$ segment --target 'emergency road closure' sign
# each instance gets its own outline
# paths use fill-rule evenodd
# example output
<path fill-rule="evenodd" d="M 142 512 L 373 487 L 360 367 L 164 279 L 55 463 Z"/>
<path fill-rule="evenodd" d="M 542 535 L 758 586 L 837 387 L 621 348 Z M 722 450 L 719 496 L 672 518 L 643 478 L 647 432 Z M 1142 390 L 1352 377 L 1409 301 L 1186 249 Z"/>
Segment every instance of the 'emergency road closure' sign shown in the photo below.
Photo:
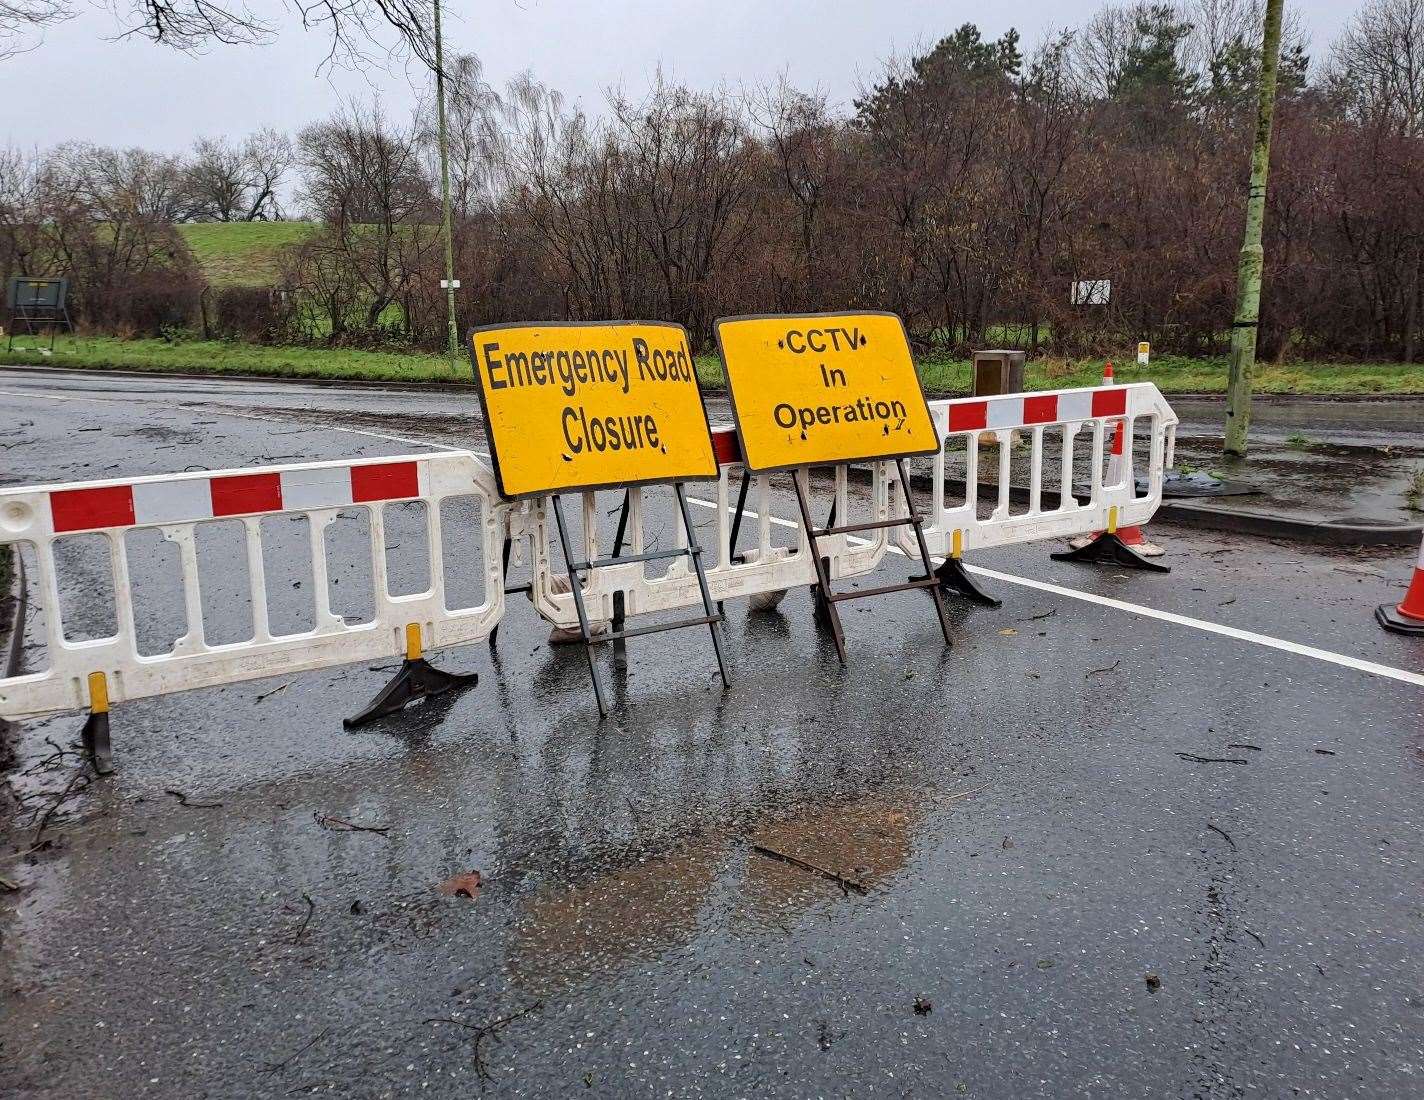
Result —
<path fill-rule="evenodd" d="M 507 497 L 715 477 L 718 469 L 685 330 L 676 324 L 643 322 L 500 324 L 471 331 L 471 353 L 501 493 Z"/>
<path fill-rule="evenodd" d="M 900 318 L 892 313 L 870 312 L 723 318 L 715 326 L 747 467 L 758 472 L 816 464 L 903 457 L 933 453 L 939 445 Z"/>

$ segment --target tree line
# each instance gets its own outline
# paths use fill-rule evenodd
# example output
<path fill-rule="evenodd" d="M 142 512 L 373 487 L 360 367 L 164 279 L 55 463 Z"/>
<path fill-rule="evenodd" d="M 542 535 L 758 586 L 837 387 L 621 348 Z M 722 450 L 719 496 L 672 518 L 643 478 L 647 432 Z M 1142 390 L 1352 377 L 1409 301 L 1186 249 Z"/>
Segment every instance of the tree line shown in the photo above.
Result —
<path fill-rule="evenodd" d="M 570 106 L 530 75 L 492 89 L 472 56 L 447 61 L 449 148 L 460 327 L 529 318 L 678 320 L 703 347 L 718 315 L 873 307 L 898 312 L 925 354 L 1003 343 L 1064 356 L 1108 350 L 1139 339 L 1192 355 L 1222 351 L 1229 331 L 1259 64 L 1260 0 L 1189 0 L 1117 4 L 1026 52 L 1014 31 L 992 40 L 967 23 L 922 52 L 889 60 L 848 106 L 782 82 L 762 88 L 697 90 L 658 77 L 642 96 L 611 92 L 596 115 Z M 442 347 L 445 331 L 439 190 L 432 104 L 398 118 L 378 106 L 351 105 L 290 137 L 263 131 L 240 143 L 201 139 L 185 157 L 80 144 L 0 155 L 0 257 L 7 273 L 72 274 L 82 320 L 95 328 L 132 332 L 201 327 L 218 335 L 277 341 Z M 1424 266 L 1424 0 L 1367 0 L 1323 59 L 1309 59 L 1301 26 L 1288 25 L 1272 168 L 1260 350 L 1268 358 L 1314 355 L 1413 360 L 1419 344 Z M 174 224 L 292 217 L 318 224 L 284 252 L 273 287 L 206 292 Z M 1107 304 L 1074 304 L 1074 283 L 1111 280 Z"/>

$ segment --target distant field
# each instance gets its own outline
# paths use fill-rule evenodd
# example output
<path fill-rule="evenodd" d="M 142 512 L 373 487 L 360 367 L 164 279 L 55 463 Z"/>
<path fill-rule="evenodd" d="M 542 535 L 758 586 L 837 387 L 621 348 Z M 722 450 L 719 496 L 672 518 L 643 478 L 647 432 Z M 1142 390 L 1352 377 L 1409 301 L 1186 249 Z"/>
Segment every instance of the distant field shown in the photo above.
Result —
<path fill-rule="evenodd" d="M 113 369 L 398 382 L 471 382 L 467 360 L 453 366 L 441 355 L 298 347 L 271 347 L 215 341 L 122 340 L 111 337 L 61 337 L 53 357 L 15 350 L 5 362 L 96 369 Z M 1303 363 L 1283 367 L 1259 366 L 1255 376 L 1255 392 L 1273 394 L 1424 394 L 1424 365 Z M 1162 355 L 1147 369 L 1124 365 L 1115 372 L 1119 382 L 1152 381 L 1165 393 L 1220 393 L 1225 391 L 1227 372 L 1225 359 L 1187 359 Z M 1101 359 L 1070 362 L 1043 360 L 1028 364 L 1025 384 L 1031 391 L 1098 385 L 1102 370 Z M 925 389 L 932 397 L 969 393 L 971 372 L 968 360 L 921 362 L 919 366 Z M 714 356 L 700 356 L 697 361 L 698 376 L 709 389 L 725 388 L 720 361 Z"/>
<path fill-rule="evenodd" d="M 265 286 L 273 284 L 279 277 L 278 256 L 282 247 L 300 242 L 314 230 L 314 222 L 261 222 L 184 224 L 176 226 L 211 286 L 218 288 L 233 286 Z"/>

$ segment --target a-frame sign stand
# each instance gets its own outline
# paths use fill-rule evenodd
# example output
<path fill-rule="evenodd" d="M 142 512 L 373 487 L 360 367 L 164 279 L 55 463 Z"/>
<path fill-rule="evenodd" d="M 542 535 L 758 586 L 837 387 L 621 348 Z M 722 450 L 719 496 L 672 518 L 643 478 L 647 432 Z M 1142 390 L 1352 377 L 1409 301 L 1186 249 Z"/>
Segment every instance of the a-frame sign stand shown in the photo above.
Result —
<path fill-rule="evenodd" d="M 594 656 L 594 646 L 672 630 L 705 625 L 709 627 L 720 675 L 725 686 L 729 684 L 718 627 L 724 618 L 711 599 L 702 559 L 702 551 L 692 526 L 683 482 L 675 482 L 673 486 L 687 538 L 687 547 L 625 555 L 620 554 L 621 534 L 613 555 L 587 561 L 575 560 L 559 494 L 552 494 L 550 499 L 568 572 L 570 586 L 600 717 L 607 717 L 607 703 Z M 689 558 L 697 578 L 704 609 L 704 616 L 629 628 L 623 627 L 621 617 L 616 618 L 612 630 L 593 635 L 582 593 L 582 575 L 600 568 L 632 563 L 672 559 L 680 557 Z"/>
<path fill-rule="evenodd" d="M 686 495 L 686 481 L 717 479 L 718 465 L 687 334 L 681 326 L 663 322 L 613 321 L 605 322 L 526 322 L 485 326 L 469 334 L 472 369 L 478 386 L 495 475 L 504 500 L 535 499 L 547 502 L 556 523 L 572 600 L 601 718 L 610 710 L 595 659 L 595 646 L 688 627 L 709 627 L 721 680 L 729 684 L 718 626 L 724 620 L 713 600 Z M 593 632 L 583 586 L 597 569 L 686 557 L 697 579 L 704 615 L 631 627 L 624 624 L 624 590 L 613 594 L 611 630 Z M 635 486 L 670 485 L 675 495 L 687 544 L 677 549 L 622 553 Z M 623 506 L 611 555 L 603 557 L 591 530 L 586 530 L 578 555 L 564 511 L 564 495 L 623 490 Z M 512 591 L 507 581 L 510 541 L 506 540 L 503 556 L 505 592 Z M 565 604 L 556 618 L 567 622 Z"/>
<path fill-rule="evenodd" d="M 803 484 L 808 469 L 793 470 L 793 479 L 803 527 L 807 534 L 817 578 L 818 608 L 831 629 L 840 664 L 847 663 L 844 636 L 837 604 L 848 600 L 889 594 L 916 589 L 927 589 L 933 600 L 946 645 L 952 645 L 950 627 L 939 578 L 935 573 L 923 532 L 923 520 L 909 491 L 909 481 L 903 458 L 895 459 L 907 506 L 907 515 L 880 521 L 835 525 L 833 512 L 829 527 L 817 529 L 814 525 Z M 850 591 L 834 592 L 830 587 L 829 563 L 820 553 L 818 539 L 828 536 L 893 528 L 913 526 L 925 573 L 906 582 Z"/>

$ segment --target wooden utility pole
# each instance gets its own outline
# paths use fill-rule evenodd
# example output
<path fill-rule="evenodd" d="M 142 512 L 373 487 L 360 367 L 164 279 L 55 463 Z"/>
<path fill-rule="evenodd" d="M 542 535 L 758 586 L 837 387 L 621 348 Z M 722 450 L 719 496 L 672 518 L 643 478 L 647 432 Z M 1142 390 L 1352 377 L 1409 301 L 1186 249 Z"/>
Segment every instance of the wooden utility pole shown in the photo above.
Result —
<path fill-rule="evenodd" d="M 458 357 L 459 339 L 456 318 L 452 223 L 448 158 L 440 0 L 434 0 L 434 13 L 433 18 L 437 112 L 438 145 L 441 179 L 444 246 L 445 285 L 448 317 L 448 351 L 453 363 Z"/>
<path fill-rule="evenodd" d="M 1276 98 L 1283 0 L 1267 0 L 1262 47 L 1258 115 L 1252 156 L 1243 245 L 1240 252 L 1236 311 L 1232 332 L 1224 450 L 1228 455 L 1245 456 L 1251 415 L 1252 377 L 1256 355 L 1260 299 L 1264 257 L 1262 241 L 1273 118 Z"/>

